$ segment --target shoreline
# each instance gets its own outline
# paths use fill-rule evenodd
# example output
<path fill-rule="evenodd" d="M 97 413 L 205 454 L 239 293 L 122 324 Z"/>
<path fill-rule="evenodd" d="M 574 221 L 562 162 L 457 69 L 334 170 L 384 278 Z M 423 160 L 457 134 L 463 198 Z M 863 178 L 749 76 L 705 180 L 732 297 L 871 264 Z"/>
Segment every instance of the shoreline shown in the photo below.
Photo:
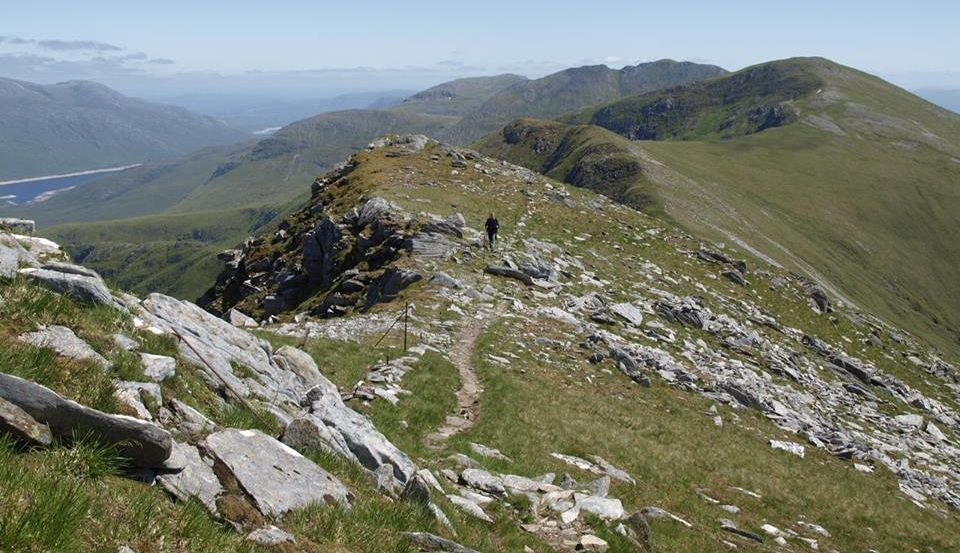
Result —
<path fill-rule="evenodd" d="M 58 178 L 63 178 L 90 175 L 96 174 L 118 172 L 144 165 L 141 163 L 127 165 L 69 173 L 27 178 L 5 181 L 0 181 L 0 186 L 19 184 L 48 180 Z"/>

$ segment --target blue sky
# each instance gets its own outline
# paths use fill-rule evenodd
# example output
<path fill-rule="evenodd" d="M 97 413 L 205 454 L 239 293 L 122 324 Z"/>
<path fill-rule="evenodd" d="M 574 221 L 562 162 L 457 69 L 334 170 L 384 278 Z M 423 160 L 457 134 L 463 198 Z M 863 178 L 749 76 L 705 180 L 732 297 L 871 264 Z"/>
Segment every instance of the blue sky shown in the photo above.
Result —
<path fill-rule="evenodd" d="M 483 2 L 382 0 L 322 1 L 284 0 L 261 1 L 41 1 L 4 3 L 0 27 L 0 75 L 47 82 L 72 78 L 93 78 L 127 91 L 283 91 L 290 95 L 396 88 L 414 89 L 458 76 L 512 72 L 536 77 L 569 66 L 604 63 L 615 67 L 665 57 L 711 63 L 734 69 L 768 60 L 801 55 L 818 55 L 880 75 L 908 87 L 960 87 L 960 1 L 919 1 L 909 3 L 886 1 L 691 1 L 653 2 L 608 0 L 556 1 L 488 0 Z"/>

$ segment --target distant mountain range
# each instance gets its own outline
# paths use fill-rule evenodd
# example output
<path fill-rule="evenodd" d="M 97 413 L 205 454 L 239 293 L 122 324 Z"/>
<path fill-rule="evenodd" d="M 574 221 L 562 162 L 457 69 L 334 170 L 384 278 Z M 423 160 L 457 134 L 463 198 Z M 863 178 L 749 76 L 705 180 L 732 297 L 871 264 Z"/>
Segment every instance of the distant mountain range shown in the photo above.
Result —
<path fill-rule="evenodd" d="M 86 170 L 108 166 L 156 160 L 182 155 L 212 144 L 234 142 L 243 138 L 242 133 L 211 117 L 198 115 L 181 108 L 153 103 L 128 97 L 97 83 L 86 81 L 75 81 L 46 85 L 0 78 L 0 180 L 6 180 Z"/>
<path fill-rule="evenodd" d="M 757 65 L 729 75 L 586 108 L 550 121 L 528 119 L 516 121 L 481 142 L 480 151 L 541 171 L 560 180 L 590 188 L 653 213 L 665 214 L 701 235 L 738 244 L 780 264 L 815 277 L 839 297 L 938 336 L 937 343 L 957 347 L 960 338 L 960 282 L 954 271 L 960 264 L 960 160 L 960 117 L 874 76 L 819 58 L 799 58 Z"/>

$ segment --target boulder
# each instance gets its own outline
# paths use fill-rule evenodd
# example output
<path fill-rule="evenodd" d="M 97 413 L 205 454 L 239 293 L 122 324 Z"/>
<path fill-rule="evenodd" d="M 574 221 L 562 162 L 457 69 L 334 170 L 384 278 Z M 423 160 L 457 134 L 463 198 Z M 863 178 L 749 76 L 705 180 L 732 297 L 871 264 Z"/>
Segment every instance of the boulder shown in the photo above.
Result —
<path fill-rule="evenodd" d="M 517 269 L 513 269 L 508 267 L 495 265 L 489 265 L 485 267 L 484 272 L 490 274 L 515 279 L 520 281 L 527 285 L 533 285 L 533 278 L 529 275 Z"/>
<path fill-rule="evenodd" d="M 140 357 L 144 370 L 144 375 L 151 380 L 155 382 L 162 382 L 174 376 L 176 372 L 176 360 L 172 357 L 142 353 L 141 352 Z"/>
<path fill-rule="evenodd" d="M 340 227 L 330 219 L 324 219 L 311 231 L 306 233 L 303 238 L 302 259 L 303 267 L 311 283 L 325 289 L 331 285 L 339 267 L 340 261 L 344 253 L 349 249 L 349 245 Z"/>
<path fill-rule="evenodd" d="M 170 471 L 165 471 L 157 476 L 157 482 L 170 493 L 181 500 L 185 501 L 194 496 L 213 514 L 217 514 L 216 500 L 224 490 L 212 467 L 212 463 L 201 456 L 197 447 L 187 444 L 173 442 L 171 453 L 164 466 Z"/>
<path fill-rule="evenodd" d="M 607 498 L 591 495 L 577 493 L 574 494 L 575 508 L 582 512 L 586 512 L 594 514 L 606 520 L 618 520 L 624 517 L 625 513 L 622 504 L 620 500 L 615 498 Z"/>
<path fill-rule="evenodd" d="M 65 273 L 48 269 L 26 268 L 18 271 L 39 285 L 83 303 L 90 304 L 114 305 L 112 294 L 100 278 L 70 273 Z"/>
<path fill-rule="evenodd" d="M 21 335 L 18 339 L 23 342 L 37 347 L 51 349 L 59 355 L 72 359 L 85 360 L 91 361 L 104 368 L 109 368 L 110 364 L 107 360 L 81 339 L 69 328 L 57 325 Z"/>
<path fill-rule="evenodd" d="M 113 340 L 116 346 L 126 351 L 134 351 L 140 348 L 140 344 L 124 334 L 117 333 L 112 335 Z"/>
<path fill-rule="evenodd" d="M 227 314 L 230 323 L 237 327 L 244 328 L 255 328 L 259 326 L 256 320 L 234 308 L 231 308 Z"/>
<path fill-rule="evenodd" d="M 462 284 L 459 280 L 442 271 L 434 274 L 430 279 L 430 283 L 433 284 L 448 288 L 457 289 L 462 288 Z"/>
<path fill-rule="evenodd" d="M 48 425 L 53 435 L 69 439 L 75 436 L 90 436 L 106 445 L 116 445 L 120 454 L 132 460 L 138 467 L 161 467 L 171 453 L 172 441 L 170 433 L 154 425 L 132 417 L 104 413 L 64 398 L 44 386 L 10 375 L 0 373 L 0 397 L 18 406 L 37 421 Z"/>
<path fill-rule="evenodd" d="M 467 485 L 475 489 L 499 496 L 507 495 L 502 479 L 493 475 L 485 470 L 473 468 L 469 468 L 464 470 L 461 474 L 462 481 Z"/>
<path fill-rule="evenodd" d="M 257 430 L 226 429 L 210 435 L 203 441 L 202 448 L 215 462 L 215 469 L 218 474 L 228 474 L 245 493 L 259 512 L 268 517 L 279 517 L 290 511 L 316 504 L 335 504 L 348 505 L 352 499 L 349 489 L 336 478 L 291 448 Z"/>
<path fill-rule="evenodd" d="M 52 435 L 48 426 L 38 422 L 20 407 L 0 397 L 0 433 L 8 434 L 18 441 L 29 446 L 49 446 L 52 442 Z"/>
<path fill-rule="evenodd" d="M 620 303 L 609 306 L 610 311 L 621 317 L 629 323 L 636 326 L 640 326 L 643 320 L 643 315 L 639 308 L 629 303 Z"/>
<path fill-rule="evenodd" d="M 261 545 L 271 547 L 280 546 L 284 544 L 295 544 L 296 540 L 293 535 L 273 525 L 267 525 L 251 532 L 246 536 L 245 540 Z"/>
<path fill-rule="evenodd" d="M 604 540 L 592 534 L 584 534 L 580 539 L 576 547 L 576 551 L 583 551 L 606 552 L 609 548 L 609 544 Z"/>
<path fill-rule="evenodd" d="M 0 277 L 5 278 L 12 278 L 16 275 L 19 268 L 23 265 L 34 267 L 38 265 L 36 260 L 19 242 L 14 236 L 6 233 L 0 232 Z"/>

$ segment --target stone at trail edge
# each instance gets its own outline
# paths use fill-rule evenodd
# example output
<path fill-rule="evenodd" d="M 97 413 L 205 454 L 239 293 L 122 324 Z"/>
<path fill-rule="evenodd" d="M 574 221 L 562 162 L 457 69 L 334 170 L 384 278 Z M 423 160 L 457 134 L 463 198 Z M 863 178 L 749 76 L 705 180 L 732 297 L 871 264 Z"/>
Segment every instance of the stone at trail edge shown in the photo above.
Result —
<path fill-rule="evenodd" d="M 21 408 L 0 397 L 0 433 L 7 433 L 17 440 L 29 446 L 49 446 L 52 442 L 52 435 L 48 426 L 38 422 Z"/>

